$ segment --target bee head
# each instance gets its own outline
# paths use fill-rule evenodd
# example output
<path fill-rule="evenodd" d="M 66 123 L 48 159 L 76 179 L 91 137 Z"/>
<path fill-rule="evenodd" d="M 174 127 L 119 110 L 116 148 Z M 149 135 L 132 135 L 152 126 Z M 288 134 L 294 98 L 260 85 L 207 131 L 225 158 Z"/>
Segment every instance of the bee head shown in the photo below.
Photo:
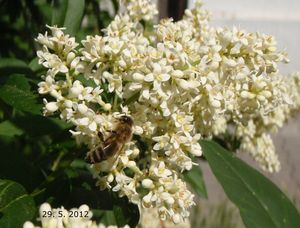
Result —
<path fill-rule="evenodd" d="M 129 124 L 131 127 L 133 125 L 133 121 L 131 117 L 125 115 L 123 116 L 122 116 L 119 118 L 120 122 L 127 124 Z"/>

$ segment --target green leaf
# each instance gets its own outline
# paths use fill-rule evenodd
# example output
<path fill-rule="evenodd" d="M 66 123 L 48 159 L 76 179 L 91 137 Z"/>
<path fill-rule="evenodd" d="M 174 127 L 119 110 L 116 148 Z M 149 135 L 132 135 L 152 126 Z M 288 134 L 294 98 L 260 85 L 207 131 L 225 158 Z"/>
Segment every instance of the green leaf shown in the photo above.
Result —
<path fill-rule="evenodd" d="M 140 96 L 140 91 L 135 93 L 132 95 L 132 96 L 125 100 L 124 105 L 127 105 L 134 102 L 135 101 L 137 101 Z"/>
<path fill-rule="evenodd" d="M 34 72 L 38 72 L 44 69 L 42 65 L 38 63 L 38 57 L 34 57 L 36 58 L 33 58 L 29 64 L 30 69 Z"/>
<path fill-rule="evenodd" d="M 82 20 L 84 12 L 85 5 L 85 1 L 83 0 L 69 0 L 68 3 L 66 14 L 64 22 L 64 27 L 66 27 L 66 32 L 74 36 L 75 36 L 81 25 Z"/>
<path fill-rule="evenodd" d="M 53 10 L 52 11 L 52 19 L 51 23 L 52 25 L 56 25 L 60 27 L 62 27 L 64 25 L 66 10 L 67 12 L 68 0 L 53 0 L 52 3 Z"/>
<path fill-rule="evenodd" d="M 30 86 L 26 78 L 22 76 L 18 75 L 12 75 L 8 80 L 6 84 L 1 87 L 0 88 L 0 98 L 6 103 L 19 110 L 28 112 L 36 114 L 40 114 L 41 106 L 39 103 L 38 105 L 36 100 L 37 96 L 30 92 Z"/>
<path fill-rule="evenodd" d="M 108 226 L 111 225 L 116 225 L 119 227 L 125 227 L 123 226 L 128 225 L 131 227 L 136 227 L 139 221 L 140 216 L 138 206 L 129 202 L 127 198 L 123 197 L 124 198 L 119 198 L 118 196 L 114 195 L 115 196 L 107 195 L 104 201 L 106 203 L 99 204 L 99 207 L 94 207 L 91 203 L 92 208 L 97 208 L 97 215 L 94 217 L 98 217 L 102 223 Z M 96 195 L 96 198 L 100 196 L 97 195 L 104 193 L 99 191 Z M 104 206 L 110 208 L 103 208 Z"/>
<path fill-rule="evenodd" d="M 0 124 L 0 135 L 5 136 L 11 137 L 16 136 L 22 135 L 23 133 L 23 131 L 17 127 L 11 122 L 7 120 L 1 123 Z"/>
<path fill-rule="evenodd" d="M 125 227 L 123 226 L 128 225 L 131 227 L 136 227 L 136 226 L 138 223 L 140 215 L 139 216 L 139 211 L 138 206 L 129 202 L 127 198 L 123 197 L 124 198 L 118 198 L 120 197 L 116 198 L 115 197 L 113 204 L 113 210 L 118 227 Z"/>
<path fill-rule="evenodd" d="M 187 171 L 186 171 L 183 173 L 185 181 L 190 184 L 190 185 L 195 192 L 196 193 L 201 197 L 207 198 L 207 194 L 206 187 L 204 182 L 203 175 L 202 171 L 200 167 L 194 165 L 191 170 Z"/>
<path fill-rule="evenodd" d="M 74 36 L 75 36 L 81 25 L 85 7 L 85 1 L 83 0 L 57 0 L 53 1 L 53 3 L 54 8 L 52 16 L 52 24 L 55 25 L 66 27 L 66 33 L 70 34 Z"/>
<path fill-rule="evenodd" d="M 113 205 L 113 210 L 96 210 L 97 214 L 96 217 L 99 217 L 101 222 L 102 223 L 108 226 L 112 225 L 116 225 L 119 227 L 124 227 L 125 225 L 129 225 L 130 227 L 134 227 L 138 224 L 139 218 L 139 214 L 138 207 L 135 205 L 131 204 L 125 205 L 121 204 L 121 205 L 117 203 L 117 204 Z"/>
<path fill-rule="evenodd" d="M 112 3 L 114 7 L 114 11 L 116 12 L 114 12 L 116 15 L 119 9 L 119 4 L 118 0 L 112 0 Z"/>
<path fill-rule="evenodd" d="M 34 137 L 38 137 L 44 135 L 58 135 L 64 131 L 72 127 L 72 125 L 67 123 L 66 122 L 56 118 L 51 117 L 47 117 L 36 115 L 27 114 L 25 115 L 19 115 L 12 119 L 12 121 L 18 128 L 23 130 L 28 135 Z"/>
<path fill-rule="evenodd" d="M 28 65 L 23 61 L 18 59 L 12 58 L 3 58 L 1 59 L 0 60 L 0 76 L 6 76 L 12 74 L 20 73 L 21 74 L 32 74 L 32 72 Z"/>
<path fill-rule="evenodd" d="M 45 179 L 41 172 L 40 167 L 35 164 L 32 157 L 30 158 L 27 157 L 24 152 L 29 145 L 21 144 L 23 140 L 18 140 L 15 138 L 11 141 L 6 140 L 7 137 L 1 136 L 0 139 L 0 179 L 7 179 L 15 181 L 19 183 L 23 186 L 29 191 L 36 187 L 41 180 Z"/>
<path fill-rule="evenodd" d="M 117 223 L 114 212 L 110 210 L 98 210 L 98 216 L 96 217 L 100 217 L 101 223 L 102 223 L 108 226 L 111 225 L 117 225 Z"/>
<path fill-rule="evenodd" d="M 35 214 L 35 206 L 33 198 L 27 194 L 24 188 L 19 184 L 15 182 L 8 180 L 0 180 L 0 211 L 1 215 L 0 222 L 0 227 L 5 227 L 9 228 L 18 227 L 22 227 L 25 221 L 32 220 Z"/>
<path fill-rule="evenodd" d="M 269 180 L 257 171 L 214 142 L 203 140 L 201 144 L 204 154 L 214 174 L 223 187 L 225 192 L 231 201 L 239 208 L 241 216 L 246 226 L 251 228 L 262 227 L 282 228 L 287 227 L 300 227 L 300 216 L 298 211 L 287 197 L 283 194 L 281 190 L 277 187 Z"/>
<path fill-rule="evenodd" d="M 22 75 L 14 74 L 10 76 L 6 82 L 6 86 L 7 85 L 15 86 L 22 90 L 26 91 L 30 91 L 30 85 L 28 81 L 24 75 Z"/>
<path fill-rule="evenodd" d="M 80 75 L 75 76 L 75 80 L 79 80 L 84 86 L 88 86 L 93 88 L 97 87 L 96 83 L 92 80 L 91 79 L 87 79 L 83 76 L 85 75 L 80 74 Z"/>

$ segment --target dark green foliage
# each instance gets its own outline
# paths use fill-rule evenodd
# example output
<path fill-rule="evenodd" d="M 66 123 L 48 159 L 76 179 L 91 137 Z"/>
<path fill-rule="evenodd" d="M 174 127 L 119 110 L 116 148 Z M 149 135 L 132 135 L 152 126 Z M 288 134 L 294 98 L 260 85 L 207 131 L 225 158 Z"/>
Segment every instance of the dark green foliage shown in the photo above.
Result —
<path fill-rule="evenodd" d="M 37 97 L 36 92 L 32 92 L 30 89 L 30 86 L 28 81 L 25 75 L 18 75 L 12 74 L 8 79 L 4 85 L 0 87 L 0 98 L 6 103 L 16 109 L 22 111 L 29 112 L 35 114 L 40 114 L 41 112 L 41 106 L 40 102 L 37 102 Z"/>
<path fill-rule="evenodd" d="M 106 12 L 101 11 L 98 0 L 38 0 L 34 1 L 28 0 L 5 0 L 0 2 L 0 27 L 1 31 L 0 46 L 0 179 L 0 212 L 0 227 L 21 227 L 26 220 L 34 221 L 37 216 L 36 212 L 39 205 L 47 201 L 54 207 L 63 206 L 68 209 L 85 204 L 89 205 L 95 213 L 93 219 L 108 224 L 115 224 L 122 225 L 129 224 L 133 227 L 138 223 L 139 215 L 137 206 L 129 203 L 127 199 L 118 197 L 106 191 L 101 192 L 95 185 L 95 181 L 92 177 L 84 160 L 86 148 L 77 146 L 69 131 L 73 126 L 55 117 L 42 117 L 42 101 L 37 92 L 37 84 L 40 80 L 41 75 L 45 75 L 45 69 L 38 64 L 38 60 L 35 53 L 37 45 L 34 40 L 39 32 L 43 33 L 46 29 L 45 25 L 55 25 L 67 28 L 66 32 L 77 37 L 82 37 L 88 34 L 96 34 L 111 21 L 111 16 Z M 81 26 L 83 17 L 87 19 L 85 26 Z M 78 80 L 88 83 L 90 82 L 79 76 Z"/>
<path fill-rule="evenodd" d="M 27 194 L 25 189 L 19 184 L 15 182 L 8 180 L 4 180 L 0 179 L 0 227 L 6 228 L 21 227 L 25 221 L 34 219 L 35 211 L 36 210 L 33 198 Z"/>

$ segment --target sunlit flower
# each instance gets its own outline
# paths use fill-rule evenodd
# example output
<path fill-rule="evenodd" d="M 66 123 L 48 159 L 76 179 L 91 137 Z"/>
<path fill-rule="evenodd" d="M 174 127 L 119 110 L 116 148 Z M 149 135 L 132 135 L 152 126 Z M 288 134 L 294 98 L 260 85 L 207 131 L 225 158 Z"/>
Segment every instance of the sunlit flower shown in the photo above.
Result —
<path fill-rule="evenodd" d="M 157 12 L 155 5 L 149 0 L 122 0 L 123 7 L 107 28 L 103 30 L 103 35 L 86 36 L 80 45 L 61 28 L 49 27 L 51 33 L 39 34 L 36 40 L 41 46 L 37 53 L 40 62 L 47 70 L 39 85 L 38 93 L 50 95 L 44 101 L 44 115 L 59 114 L 60 118 L 75 125 L 71 133 L 78 143 L 87 145 L 88 149 L 93 149 L 103 142 L 99 135 L 106 139 L 115 128 L 120 115 L 129 115 L 134 121 L 134 138 L 124 145 L 115 160 L 106 160 L 91 166 L 91 171 L 96 180 L 96 184 L 102 190 L 108 188 L 143 208 L 156 208 L 160 219 L 179 223 L 189 216 L 189 208 L 194 204 L 193 196 L 182 179 L 182 172 L 193 168 L 193 158 L 203 155 L 199 140 L 229 134 L 241 143 L 241 149 L 249 153 L 263 169 L 272 172 L 278 171 L 280 166 L 270 134 L 281 127 L 292 111 L 300 106 L 300 77 L 298 73 L 287 79 L 279 74 L 277 65 L 281 62 L 288 62 L 285 53 L 278 51 L 274 37 L 258 33 L 252 33 L 236 28 L 214 28 L 209 25 L 209 13 L 201 8 L 201 1 L 196 1 L 195 8 L 186 11 L 183 20 L 175 22 L 171 19 L 163 19 L 148 32 L 143 29 L 144 21 L 151 20 Z M 143 187 L 143 195 L 139 190 Z"/>

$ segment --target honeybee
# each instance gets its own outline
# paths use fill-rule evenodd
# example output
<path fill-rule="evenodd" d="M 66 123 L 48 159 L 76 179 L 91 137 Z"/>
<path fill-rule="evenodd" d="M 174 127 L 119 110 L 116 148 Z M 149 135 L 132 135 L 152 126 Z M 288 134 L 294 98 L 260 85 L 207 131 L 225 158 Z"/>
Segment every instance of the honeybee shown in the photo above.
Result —
<path fill-rule="evenodd" d="M 124 144 L 130 141 L 132 137 L 132 131 L 133 121 L 131 117 L 124 115 L 117 119 L 118 121 L 114 130 L 111 131 L 108 137 L 104 140 L 101 132 L 97 133 L 100 138 L 101 143 L 94 148 L 88 152 L 86 159 L 90 164 L 93 164 L 101 162 L 113 157 L 117 157 L 122 150 L 124 146 Z"/>

